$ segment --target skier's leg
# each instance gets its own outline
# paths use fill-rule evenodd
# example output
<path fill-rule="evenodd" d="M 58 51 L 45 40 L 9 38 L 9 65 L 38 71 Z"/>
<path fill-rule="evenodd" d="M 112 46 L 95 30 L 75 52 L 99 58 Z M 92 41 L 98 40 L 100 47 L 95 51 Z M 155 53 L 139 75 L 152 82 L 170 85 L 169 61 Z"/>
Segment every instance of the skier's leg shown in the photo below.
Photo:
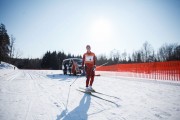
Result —
<path fill-rule="evenodd" d="M 86 87 L 90 86 L 89 85 L 90 76 L 90 72 L 88 68 L 86 67 L 88 66 L 85 66 L 86 76 L 87 80 L 86 78 Z"/>
<path fill-rule="evenodd" d="M 94 81 L 94 76 L 95 75 L 91 76 L 90 85 L 91 87 Z"/>
<path fill-rule="evenodd" d="M 90 86 L 89 85 L 90 76 L 88 74 L 87 76 L 86 83 L 86 87 Z"/>
<path fill-rule="evenodd" d="M 92 86 L 92 85 L 94 81 L 94 77 L 95 73 L 96 72 L 92 71 L 91 76 L 90 86 Z"/>

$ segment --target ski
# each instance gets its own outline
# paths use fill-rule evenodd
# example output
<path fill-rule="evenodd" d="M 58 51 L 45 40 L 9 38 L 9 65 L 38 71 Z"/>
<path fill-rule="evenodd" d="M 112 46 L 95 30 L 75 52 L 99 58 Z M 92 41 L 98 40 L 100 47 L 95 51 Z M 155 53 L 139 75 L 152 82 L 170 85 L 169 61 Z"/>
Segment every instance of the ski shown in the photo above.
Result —
<path fill-rule="evenodd" d="M 88 92 L 78 89 L 76 90 L 86 94 L 90 95 L 96 98 L 98 98 L 105 101 L 112 103 L 118 107 L 120 106 L 116 103 L 110 100 L 108 100 L 93 94 L 93 92 Z"/>
<path fill-rule="evenodd" d="M 120 100 L 121 100 L 121 99 L 115 96 L 105 94 L 101 92 L 93 91 L 90 92 L 100 94 L 102 95 L 114 98 Z M 78 88 L 84 90 L 86 90 L 84 88 L 80 87 Z"/>

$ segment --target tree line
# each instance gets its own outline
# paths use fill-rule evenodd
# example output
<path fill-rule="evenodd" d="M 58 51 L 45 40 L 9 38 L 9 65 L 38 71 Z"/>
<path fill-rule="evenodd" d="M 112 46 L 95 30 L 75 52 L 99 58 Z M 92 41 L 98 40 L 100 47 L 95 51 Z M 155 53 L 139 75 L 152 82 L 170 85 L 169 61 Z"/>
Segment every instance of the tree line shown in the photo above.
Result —
<path fill-rule="evenodd" d="M 11 63 L 21 69 L 46 69 L 57 70 L 62 68 L 62 63 L 64 59 L 76 57 L 77 58 L 81 58 L 81 56 L 80 55 L 74 56 L 76 55 L 71 55 L 70 53 L 66 55 L 64 52 L 60 52 L 52 51 L 54 52 L 47 51 L 43 56 L 43 58 L 39 59 L 41 58 L 31 59 L 25 59 L 17 58 L 11 59 Z"/>
<path fill-rule="evenodd" d="M 79 55 L 75 56 L 76 55 L 71 55 L 70 53 L 66 55 L 64 52 L 57 52 L 55 51 L 51 53 L 50 51 L 47 51 L 43 57 L 41 63 L 42 70 L 43 69 L 48 69 L 46 68 L 51 69 L 61 69 L 62 67 L 62 63 L 64 59 L 71 58 L 75 58 L 73 57 L 79 58 L 83 58 Z"/>
<path fill-rule="evenodd" d="M 77 57 L 78 58 L 82 58 L 82 56 L 81 55 L 77 55 L 65 54 L 65 53 L 60 51 L 60 52 L 55 51 L 51 52 L 52 51 L 47 51 L 43 56 L 42 58 L 38 58 L 34 59 L 27 58 L 21 59 L 20 56 L 19 52 L 15 52 L 15 48 L 14 43 L 15 43 L 15 39 L 11 34 L 10 38 L 8 34 L 4 24 L 1 23 L 0 26 L 0 62 L 2 61 L 10 63 L 18 67 L 18 68 L 27 69 L 61 69 L 63 60 L 69 58 Z M 163 44 L 156 52 L 153 48 L 151 44 L 150 44 L 146 41 L 139 50 L 134 51 L 130 54 L 129 54 L 125 51 L 124 50 L 121 54 L 121 51 L 115 49 L 110 52 L 108 58 L 107 56 L 102 54 L 97 56 L 97 65 L 101 65 L 105 63 L 108 63 L 105 65 L 121 64 L 121 63 L 125 64 L 132 63 L 153 62 L 168 61 L 176 60 L 180 60 L 180 45 L 178 44 Z"/>
<path fill-rule="evenodd" d="M 138 50 L 133 52 L 132 54 L 129 54 L 125 51 L 121 53 L 120 51 L 116 50 L 112 50 L 108 59 L 107 58 L 105 55 L 100 55 L 98 58 L 98 64 L 102 64 L 108 62 L 107 66 L 108 65 L 124 63 L 137 63 L 154 62 L 158 62 L 169 61 L 180 60 L 180 45 L 178 44 L 164 44 L 159 48 L 157 52 L 156 53 L 152 46 L 153 45 L 149 44 L 146 40 L 146 42 L 144 42 L 141 48 L 141 49 Z"/>

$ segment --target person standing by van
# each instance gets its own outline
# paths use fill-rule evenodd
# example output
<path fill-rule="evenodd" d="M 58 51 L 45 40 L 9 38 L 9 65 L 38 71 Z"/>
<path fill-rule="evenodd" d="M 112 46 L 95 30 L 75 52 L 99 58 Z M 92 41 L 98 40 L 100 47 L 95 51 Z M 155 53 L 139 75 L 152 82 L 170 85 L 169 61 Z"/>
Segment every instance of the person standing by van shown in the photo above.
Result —
<path fill-rule="evenodd" d="M 92 87 L 94 80 L 95 73 L 96 63 L 96 58 L 94 53 L 90 51 L 92 50 L 91 49 L 90 45 L 87 45 L 86 48 L 87 52 L 83 54 L 82 67 L 83 69 L 85 64 L 86 79 L 87 77 L 86 82 L 86 90 L 87 92 L 94 91 L 94 89 Z"/>

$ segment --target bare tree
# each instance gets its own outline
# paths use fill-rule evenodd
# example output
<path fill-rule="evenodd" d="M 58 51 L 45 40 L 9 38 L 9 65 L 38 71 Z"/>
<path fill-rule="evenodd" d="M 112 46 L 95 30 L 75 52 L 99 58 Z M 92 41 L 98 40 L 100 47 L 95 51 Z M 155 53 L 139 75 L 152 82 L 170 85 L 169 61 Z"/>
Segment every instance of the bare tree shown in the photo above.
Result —
<path fill-rule="evenodd" d="M 151 47 L 151 43 L 150 45 L 147 41 L 143 44 L 143 46 L 141 50 L 141 54 L 143 55 L 141 55 L 143 62 L 147 62 L 151 61 L 151 59 L 153 55 L 153 50 L 154 52 L 152 45 Z"/>
<path fill-rule="evenodd" d="M 165 43 L 161 48 L 160 46 L 158 53 L 157 53 L 159 61 L 165 61 L 167 57 L 167 50 L 166 52 L 167 45 Z"/>
<path fill-rule="evenodd" d="M 174 53 L 174 59 L 176 60 L 180 60 L 180 45 L 179 45 L 175 48 Z"/>
<path fill-rule="evenodd" d="M 132 61 L 135 62 L 139 62 L 137 63 L 142 62 L 142 56 L 141 58 L 142 53 L 140 49 L 139 51 L 137 51 L 133 52 L 132 57 Z"/>
<path fill-rule="evenodd" d="M 124 49 L 124 52 L 122 54 L 122 61 L 125 62 L 126 62 L 127 57 L 127 53 Z"/>
<path fill-rule="evenodd" d="M 179 44 L 164 44 L 164 46 L 163 44 L 161 48 L 160 46 L 158 53 L 157 52 L 158 58 L 160 61 L 164 61 L 175 60 L 176 59 L 176 55 L 177 57 L 179 52 L 178 45 Z"/>
<path fill-rule="evenodd" d="M 23 52 L 19 49 L 18 48 L 15 52 L 15 57 L 16 59 L 21 57 L 23 54 Z"/>
<path fill-rule="evenodd" d="M 115 49 L 113 49 L 110 53 L 111 58 L 114 62 L 115 64 L 119 63 L 120 59 L 121 61 L 121 56 L 119 51 Z"/>
<path fill-rule="evenodd" d="M 14 57 L 14 53 L 15 47 L 14 48 L 15 38 L 12 36 L 14 35 L 11 35 L 10 44 L 10 58 L 13 58 Z"/>

